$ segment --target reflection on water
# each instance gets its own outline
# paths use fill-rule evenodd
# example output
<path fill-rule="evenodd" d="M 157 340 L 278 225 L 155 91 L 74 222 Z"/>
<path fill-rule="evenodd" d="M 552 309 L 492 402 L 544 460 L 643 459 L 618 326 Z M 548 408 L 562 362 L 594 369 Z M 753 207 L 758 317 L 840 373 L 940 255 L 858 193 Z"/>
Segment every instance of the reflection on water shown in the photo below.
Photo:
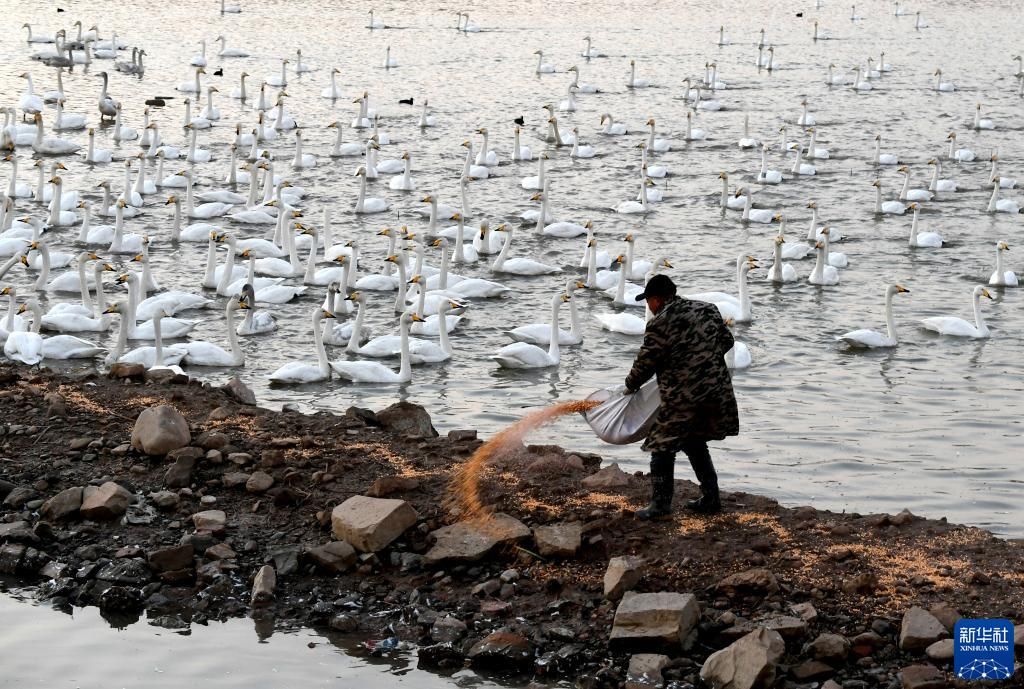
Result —
<path fill-rule="evenodd" d="M 443 677 L 416 669 L 415 651 L 397 651 L 386 657 L 372 657 L 361 645 L 366 639 L 335 634 L 322 635 L 310 630 L 274 634 L 273 620 L 241 619 L 195 626 L 184 632 L 149 626 L 145 622 L 112 629 L 95 608 L 75 609 L 72 616 L 29 602 L 16 595 L 0 594 L 0 637 L 4 669 L 0 687 L 74 687 L 78 689 L 109 689 L 113 687 L 156 689 L 175 689 L 194 684 L 212 689 L 246 687 L 254 689 L 331 689 L 357 682 L 368 689 L 383 689 L 404 685 L 424 689 L 511 686 L 504 679 L 500 685 L 467 670 Z"/>
<path fill-rule="evenodd" d="M 1021 110 L 1010 56 L 1020 51 L 1005 21 L 1010 3 L 930 4 L 930 28 L 918 32 L 883 1 L 864 7 L 865 21 L 851 24 L 841 3 L 802 7 L 770 1 L 740 14 L 721 2 L 653 3 L 638 9 L 601 1 L 545 7 L 502 0 L 468 8 L 483 33 L 455 34 L 449 11 L 414 2 L 377 8 L 399 31 L 364 31 L 365 5 L 350 2 L 286 3 L 252 0 L 239 15 L 219 16 L 214 1 L 162 4 L 69 1 L 59 16 L 50 5 L 0 0 L 12 27 L 26 21 L 46 34 L 79 18 L 146 50 L 148 70 L 142 79 L 111 73 L 111 92 L 123 102 L 126 124 L 141 126 L 144 99 L 157 95 L 181 96 L 173 87 L 193 74 L 187 64 L 201 40 L 225 34 L 229 46 L 248 49 L 253 57 L 221 60 L 210 43 L 207 84 L 218 86 L 222 123 L 198 137 L 215 159 L 193 167 L 206 189 L 224 179 L 233 124 L 254 122 L 252 106 L 227 97 L 245 69 L 251 93 L 299 47 L 316 72 L 289 77 L 287 107 L 304 128 L 304 149 L 319 156 L 319 167 L 294 173 L 286 166 L 294 150 L 291 133 L 268 145 L 283 172 L 310 191 L 302 207 L 313 225 L 330 206 L 339 240 L 360 239 L 366 270 L 380 270 L 386 243 L 374 233 L 387 224 L 424 228 L 412 214 L 425 191 L 456 204 L 466 138 L 485 125 L 504 163 L 468 189 L 474 220 L 512 221 L 532 206 L 518 179 L 536 173 L 536 163 L 508 164 L 513 118 L 524 115 L 523 143 L 540 152 L 545 104 L 563 99 L 572 64 L 604 93 L 578 95 L 579 111 L 559 115 L 563 131 L 576 126 L 600 156 L 572 161 L 566 148 L 550 151 L 551 207 L 560 220 L 593 219 L 602 249 L 618 254 L 625 231 L 636 232 L 638 256 L 666 254 L 684 291 L 736 290 L 733 263 L 738 252 L 757 255 L 767 267 L 775 226 L 743 225 L 717 208 L 720 170 L 754 191 L 757 206 L 787 213 L 790 242 L 806 236 L 809 200 L 817 200 L 822 220 L 848 237 L 840 248 L 851 257 L 839 287 L 819 289 L 805 283 L 811 261 L 796 262 L 801 281 L 780 288 L 766 284 L 763 268 L 750 277 L 755 321 L 735 330 L 751 349 L 754 366 L 735 376 L 744 435 L 715 445 L 724 487 L 771 494 L 787 502 L 863 512 L 904 508 L 1023 536 L 1011 449 L 1021 434 L 1023 317 L 1017 290 L 1002 290 L 984 307 L 994 338 L 984 343 L 951 341 L 918 329 L 919 318 L 942 314 L 970 317 L 969 290 L 992 271 L 994 243 L 1020 237 L 1020 217 L 985 214 L 988 150 L 998 148 L 1004 175 L 1024 178 Z M 427 405 L 440 428 L 475 427 L 489 435 L 529 409 L 584 396 L 623 379 L 638 341 L 598 329 L 594 316 L 613 308 L 598 294 L 579 295 L 585 344 L 564 350 L 557 372 L 499 372 L 488 357 L 505 344 L 508 326 L 544 319 L 549 296 L 565 279 L 508 277 L 514 297 L 471 307 L 468 325 L 452 334 L 455 357 L 447 365 L 416 368 L 413 382 L 399 388 L 321 384 L 298 388 L 267 388 L 264 377 L 291 358 L 312 358 L 307 316 L 324 292 L 316 287 L 296 304 L 269 307 L 280 326 L 274 335 L 244 338 L 245 379 L 269 407 L 293 401 L 306 408 L 384 407 L 399 397 Z M 950 245 L 942 250 L 908 250 L 909 217 L 874 217 L 871 158 L 874 133 L 911 166 L 915 186 L 924 186 L 928 158 L 943 154 L 948 132 L 978 153 L 979 163 L 943 166 L 962 191 L 925 206 L 921 228 L 942 233 Z M 386 189 L 386 179 L 371 183 L 371 192 L 394 203 L 392 213 L 358 218 L 348 213 L 357 190 L 353 159 L 328 160 L 333 120 L 347 122 L 356 114 L 351 99 L 367 89 L 394 144 L 383 147 L 382 160 L 411 151 L 420 192 L 404 196 Z M 817 117 L 817 144 L 831 150 L 815 176 L 757 190 L 754 178 L 760 151 L 738 149 L 744 113 L 750 114 L 751 135 L 774 145 L 786 123 L 790 141 L 804 136 L 794 122 L 804 97 Z M 196 290 L 206 246 L 168 246 L 170 211 L 159 193 L 127 229 L 153 237 L 152 260 L 158 280 L 166 287 Z M 661 184 L 667 196 L 647 218 L 615 216 L 607 208 L 636 194 L 637 145 L 651 116 L 673 149 L 655 158 L 672 172 Z M 837 347 L 833 336 L 858 327 L 881 328 L 883 286 L 897 280 L 913 291 L 894 308 L 901 345 L 893 352 L 846 353 Z M 682 78 L 698 78 L 711 60 L 728 87 L 715 93 L 724 110 L 698 113 L 693 123 L 709 132 L 708 140 L 686 143 Z M 22 92 L 21 72 L 30 68 L 41 91 L 54 87 L 52 71 L 26 59 L 30 48 L 12 31 L 0 45 L 0 88 L 9 95 Z M 646 466 L 636 447 L 604 447 L 576 420 L 566 420 L 548 430 L 544 440 L 600 453 L 633 469 Z M 882 51 L 894 69 L 865 94 L 823 84 L 826 64 L 847 69 Z M 523 229 L 512 253 L 576 269 L 583 240 L 540 239 Z M 69 111 L 93 114 L 102 62 L 63 76 Z M 78 161 L 67 161 L 66 187 L 80 189 L 96 204 L 95 184 L 108 178 L 118 190 L 124 173 L 118 164 L 91 170 Z M 184 144 L 181 101 L 152 112 L 170 143 Z M 368 320 L 378 334 L 398 330 L 387 297 L 371 295 Z M 764 27 L 778 67 L 771 73 L 754 68 L 758 30 Z M 193 336 L 221 343 L 225 338 L 219 310 L 203 316 Z M 439 125 L 421 132 L 418 107 L 398 105 L 408 97 L 429 99 Z M 624 87 L 630 57 L 657 88 L 630 91 Z M 596 132 L 603 112 L 632 129 L 626 137 L 603 137 Z M 97 144 L 122 156 L 136 153 L 136 145 L 114 143 L 109 125 L 97 133 Z M 968 129 L 978 101 L 999 128 L 979 133 Z M 344 98 L 334 101 L 319 97 L 335 64 Z M 960 90 L 940 95 L 929 88 L 938 65 Z M 537 77 L 532 52 L 539 47 L 561 73 Z M 903 178 L 892 168 L 878 171 L 887 198 L 893 198 Z M 587 32 L 608 58 L 586 60 L 578 55 Z M 811 18 L 830 28 L 836 40 L 811 42 Z M 27 150 L 21 149 L 20 181 L 35 183 Z M 7 277 L 26 293 L 30 278 L 18 269 Z M 400 67 L 379 69 L 387 45 Z M 776 149 L 768 157 L 773 169 L 790 169 Z M 260 228 L 228 226 L 245 237 L 263 235 Z M 74 230 L 63 230 L 51 242 L 68 246 Z M 732 44 L 713 44 L 723 22 Z M 223 381 L 231 372 L 213 369 L 208 376 Z M 464 273 L 489 276 L 480 264 Z M 361 137 L 346 128 L 345 141 Z"/>

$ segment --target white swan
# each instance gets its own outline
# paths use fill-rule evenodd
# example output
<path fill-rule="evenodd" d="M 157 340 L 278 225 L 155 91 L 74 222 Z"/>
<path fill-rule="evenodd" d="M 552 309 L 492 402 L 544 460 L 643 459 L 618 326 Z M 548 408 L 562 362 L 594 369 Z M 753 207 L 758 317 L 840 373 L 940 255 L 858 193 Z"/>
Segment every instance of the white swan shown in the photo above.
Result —
<path fill-rule="evenodd" d="M 839 284 L 839 277 L 838 270 L 834 267 L 827 264 L 825 244 L 821 241 L 816 241 L 815 246 L 817 256 L 815 265 L 808 279 L 809 284 L 824 286 L 832 286 Z"/>
<path fill-rule="evenodd" d="M 103 289 L 102 276 L 103 271 L 114 271 L 113 266 L 104 262 L 91 252 L 83 252 L 79 257 L 79 283 L 81 287 L 81 303 L 77 304 L 64 302 L 56 304 L 41 319 L 42 328 L 58 332 L 106 332 L 109 327 L 109 320 L 104 314 L 97 318 L 89 289 L 94 288 L 96 292 L 96 304 L 100 305 L 104 304 L 105 294 Z M 85 278 L 85 262 L 96 259 L 97 261 L 93 268 L 93 278 L 91 284 Z"/>
<path fill-rule="evenodd" d="M 574 159 L 587 159 L 595 157 L 596 151 L 594 147 L 589 145 L 580 145 L 579 140 L 579 131 L 577 127 L 572 128 L 574 142 L 569 156 Z"/>
<path fill-rule="evenodd" d="M 1020 206 L 1016 201 L 1009 199 L 999 199 L 1000 183 L 1000 178 L 997 177 L 992 180 L 993 192 L 986 210 L 990 213 L 1001 212 L 1015 214 L 1020 213 Z"/>
<path fill-rule="evenodd" d="M 766 224 L 771 223 L 776 214 L 774 211 L 765 209 L 756 209 L 752 208 L 752 195 L 745 189 L 739 189 L 737 193 L 743 195 L 745 199 L 745 202 L 741 220 L 746 223 L 751 222 Z"/>
<path fill-rule="evenodd" d="M 790 172 L 795 175 L 808 176 L 812 176 L 816 174 L 816 169 L 813 165 L 802 162 L 803 149 L 802 146 L 797 146 L 795 150 L 796 152 L 796 156 Z"/>
<path fill-rule="evenodd" d="M 750 136 L 749 129 L 749 113 L 744 113 L 743 135 L 738 141 L 738 147 L 742 149 L 753 148 L 762 144 L 758 139 Z"/>
<path fill-rule="evenodd" d="M 763 184 L 771 184 L 773 185 L 781 183 L 783 179 L 782 173 L 778 171 L 768 169 L 767 154 L 768 146 L 763 144 L 761 156 L 761 167 L 757 177 L 757 182 Z"/>
<path fill-rule="evenodd" d="M 916 203 L 911 203 L 909 207 L 913 210 L 913 218 L 910 231 L 909 246 L 913 248 L 941 248 L 944 243 L 942 236 L 934 232 L 918 232 L 918 222 L 920 211 L 920 206 Z"/>
<path fill-rule="evenodd" d="M 736 261 L 737 296 L 721 292 L 713 292 L 689 294 L 684 296 L 688 299 L 713 303 L 719 310 L 723 318 L 727 318 L 743 324 L 752 321 L 752 307 L 749 295 L 747 280 L 749 271 L 757 267 L 757 262 L 753 257 L 745 254 L 740 254 Z"/>
<path fill-rule="evenodd" d="M 977 285 L 972 292 L 972 303 L 975 320 L 974 325 L 961 318 L 948 316 L 926 318 L 921 321 L 924 328 L 943 335 L 979 339 L 990 337 L 990 332 L 981 314 L 980 300 L 981 296 L 989 299 L 993 298 L 987 289 L 981 285 Z"/>
<path fill-rule="evenodd" d="M 636 68 L 635 59 L 630 59 L 630 72 L 629 77 L 626 83 L 627 88 L 634 89 L 641 89 L 646 88 L 650 85 L 648 81 L 643 79 L 636 79 Z"/>
<path fill-rule="evenodd" d="M 524 342 L 515 342 L 501 348 L 492 358 L 501 368 L 522 369 L 546 368 L 559 365 L 560 361 L 559 340 L 559 310 L 562 303 L 569 301 L 569 297 L 562 292 L 558 292 L 551 300 L 551 314 L 548 351 L 546 351 L 535 345 Z"/>
<path fill-rule="evenodd" d="M 933 166 L 933 171 L 931 180 L 929 184 L 928 190 L 932 192 L 953 192 L 957 191 L 957 184 L 954 180 L 940 179 L 939 176 L 941 173 L 941 164 L 938 159 L 933 158 L 928 161 L 929 166 Z M 993 157 L 993 167 L 995 164 L 995 160 Z"/>
<path fill-rule="evenodd" d="M 329 155 L 332 157 L 349 157 L 361 155 L 364 150 L 363 145 L 358 143 L 342 143 L 342 126 L 336 121 L 326 126 L 329 128 L 333 128 L 337 130 L 337 135 L 333 146 Z"/>
<path fill-rule="evenodd" d="M 824 245 L 826 260 L 829 265 L 836 268 L 843 268 L 848 267 L 849 263 L 848 257 L 845 253 L 835 252 L 831 252 L 831 228 L 827 225 L 820 230 L 820 238 Z"/>
<path fill-rule="evenodd" d="M 532 53 L 538 57 L 535 74 L 544 74 L 553 73 L 556 71 L 554 66 L 543 61 L 543 50 L 537 50 Z"/>
<path fill-rule="evenodd" d="M 947 137 L 949 144 L 947 155 L 948 159 L 960 162 L 973 162 L 976 157 L 974 150 L 963 148 L 956 148 L 956 143 L 957 135 L 951 132 Z"/>
<path fill-rule="evenodd" d="M 230 351 L 226 351 L 218 345 L 205 341 L 191 341 L 184 345 L 187 351 L 182 360 L 186 365 L 220 367 L 235 367 L 244 365 L 245 357 L 239 345 L 233 322 L 234 312 L 239 309 L 249 309 L 248 302 L 243 299 L 228 299 L 225 310 L 226 332 L 228 340 Z"/>
<path fill-rule="evenodd" d="M 437 122 L 435 117 L 430 114 L 430 109 L 428 100 L 424 99 L 418 125 L 421 128 L 426 128 L 436 126 Z"/>
<path fill-rule="evenodd" d="M 639 197 L 640 201 L 629 200 L 621 202 L 612 208 L 613 211 L 622 214 L 647 214 L 652 210 L 649 205 L 649 201 L 647 193 L 648 184 L 650 180 L 646 177 L 642 177 L 640 185 Z"/>
<path fill-rule="evenodd" d="M 85 129 L 87 125 L 87 118 L 84 114 L 66 113 L 63 109 L 64 99 L 58 99 L 56 102 L 56 113 L 53 127 L 54 131 L 72 131 Z"/>
<path fill-rule="evenodd" d="M 1016 275 L 1013 271 L 1005 270 L 1003 263 L 1003 253 L 1009 251 L 1009 246 L 1006 242 L 1001 241 L 996 244 L 996 263 L 994 272 L 991 274 L 988 285 L 992 286 L 1013 287 L 1018 286 L 1018 279 Z"/>
<path fill-rule="evenodd" d="M 382 64 L 382 68 L 388 69 L 393 68 L 398 66 L 398 62 L 396 58 L 391 57 L 391 47 L 389 44 L 386 48 L 386 54 Z"/>
<path fill-rule="evenodd" d="M 645 124 L 650 128 L 647 144 L 647 148 L 648 152 L 653 152 L 662 153 L 671 150 L 671 143 L 666 139 L 656 138 L 656 123 L 654 118 L 650 118 Z"/>
<path fill-rule="evenodd" d="M 741 194 L 741 189 L 739 189 L 732 195 L 729 194 L 728 183 L 729 177 L 725 170 L 719 173 L 718 178 L 722 180 L 722 190 L 720 200 L 720 207 L 723 209 L 738 210 L 743 211 L 747 200 L 746 196 Z"/>
<path fill-rule="evenodd" d="M 908 167 L 904 165 L 898 168 L 898 171 L 904 175 L 904 182 L 899 197 L 899 201 L 912 201 L 916 202 L 923 201 L 929 201 L 934 197 L 928 190 L 920 189 L 909 189 L 910 179 L 910 172 Z"/>
<path fill-rule="evenodd" d="M 897 346 L 898 342 L 893 321 L 892 302 L 894 295 L 902 293 L 909 293 L 908 289 L 898 284 L 888 285 L 885 294 L 885 313 L 886 335 L 871 329 L 860 329 L 837 336 L 837 340 L 845 343 L 852 348 L 889 348 Z"/>
<path fill-rule="evenodd" d="M 876 189 L 875 214 L 897 214 L 902 215 L 906 210 L 906 206 L 902 203 L 898 201 L 882 201 L 881 185 L 881 181 L 877 179 L 871 183 Z"/>
<path fill-rule="evenodd" d="M 561 272 L 561 268 L 525 258 L 507 258 L 511 246 L 513 234 L 513 227 L 503 225 L 498 226 L 497 231 L 505 230 L 506 236 L 504 245 L 490 268 L 492 272 L 531 276 Z"/>
<path fill-rule="evenodd" d="M 374 18 L 374 10 L 371 8 L 368 13 L 369 17 L 368 22 L 365 27 L 372 30 L 384 29 L 389 28 L 383 21 Z"/>
<path fill-rule="evenodd" d="M 312 326 L 314 346 L 317 358 L 317 364 L 313 365 L 305 362 L 293 361 L 287 363 L 268 376 L 271 383 L 286 384 L 301 384 L 324 381 L 329 379 L 331 374 L 331 367 L 322 340 L 321 323 L 324 318 L 335 318 L 334 314 L 318 306 L 312 312 Z"/>
<path fill-rule="evenodd" d="M 224 35 L 220 35 L 214 40 L 220 43 L 220 48 L 216 54 L 220 57 L 249 57 L 250 53 L 243 49 L 226 47 L 226 39 Z"/>
<path fill-rule="evenodd" d="M 797 281 L 797 277 L 795 269 L 792 265 L 783 262 L 783 244 L 786 242 L 784 237 L 781 233 L 775 237 L 773 247 L 773 265 L 768 269 L 767 280 L 776 284 L 780 284 Z"/>
<path fill-rule="evenodd" d="M 391 204 L 385 199 L 377 197 L 366 197 L 366 166 L 360 166 L 354 174 L 360 178 L 360 187 L 354 210 L 358 214 L 368 214 L 384 212 L 388 210 Z"/>
<path fill-rule="evenodd" d="M 991 119 L 981 118 L 981 104 L 977 102 L 974 119 L 971 127 L 976 130 L 995 130 L 995 125 Z"/>
<path fill-rule="evenodd" d="M 605 54 L 592 46 L 592 38 L 588 35 L 583 38 L 585 42 L 586 46 L 580 55 L 587 58 L 605 57 Z"/>
<path fill-rule="evenodd" d="M 336 75 L 341 73 L 339 69 L 335 67 L 331 70 L 330 77 L 330 83 L 328 87 L 324 88 L 321 92 L 321 97 L 334 100 L 343 97 L 342 90 L 336 85 Z"/>
<path fill-rule="evenodd" d="M 34 121 L 37 127 L 35 137 L 31 146 L 35 152 L 42 155 L 69 155 L 77 152 L 82 148 L 79 144 L 60 138 L 43 138 L 42 115 L 37 113 L 34 117 Z"/>
<path fill-rule="evenodd" d="M 940 92 L 953 92 L 957 89 L 953 81 L 942 81 L 942 69 L 937 69 L 933 74 L 936 78 L 933 90 Z"/>
<path fill-rule="evenodd" d="M 576 300 L 575 289 L 583 289 L 585 285 L 574 278 L 566 283 L 565 295 L 569 296 L 569 302 L 571 330 L 558 329 L 559 346 L 569 346 L 578 345 L 583 342 Z M 550 323 L 534 323 L 519 326 L 504 333 L 515 341 L 528 343 L 543 347 L 550 344 L 551 332 Z"/>
<path fill-rule="evenodd" d="M 409 329 L 410 323 L 423 320 L 418 314 L 403 313 L 400 319 L 400 328 L 399 343 L 401 360 L 398 372 L 377 362 L 369 361 L 330 361 L 330 367 L 341 378 L 357 383 L 372 383 L 383 384 L 406 383 L 412 380 Z"/>
<path fill-rule="evenodd" d="M 627 134 L 628 132 L 627 126 L 623 123 L 615 122 L 611 114 L 601 114 L 600 123 L 603 127 L 600 132 L 601 133 L 606 135 L 619 136 Z"/>
<path fill-rule="evenodd" d="M 991 167 L 989 179 L 990 182 L 997 180 L 1001 189 L 1015 188 L 1017 183 L 1016 178 L 1008 178 L 999 174 L 998 169 L 998 162 L 999 158 L 997 149 L 990 154 Z M 952 191 L 956 191 L 955 182 Z"/>
<path fill-rule="evenodd" d="M 576 66 L 572 66 L 566 71 L 572 73 L 573 77 L 570 86 L 575 87 L 579 93 L 583 93 L 592 94 L 601 92 L 597 86 L 592 84 L 579 82 L 579 68 Z"/>
<path fill-rule="evenodd" d="M 876 134 L 873 161 L 872 161 L 874 165 L 898 165 L 900 162 L 898 155 L 886 153 L 881 153 L 881 134 Z"/>

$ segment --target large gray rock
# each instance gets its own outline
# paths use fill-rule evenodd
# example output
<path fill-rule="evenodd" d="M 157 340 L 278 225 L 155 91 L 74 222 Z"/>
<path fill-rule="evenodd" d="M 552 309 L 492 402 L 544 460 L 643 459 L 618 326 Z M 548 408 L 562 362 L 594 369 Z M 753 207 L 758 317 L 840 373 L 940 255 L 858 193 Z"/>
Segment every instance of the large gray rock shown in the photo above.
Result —
<path fill-rule="evenodd" d="M 151 568 L 158 572 L 176 571 L 189 568 L 193 565 L 194 547 L 191 543 L 187 544 L 163 548 L 152 551 L 148 554 L 147 560 Z"/>
<path fill-rule="evenodd" d="M 256 406 L 256 397 L 254 392 L 240 380 L 237 375 L 220 388 L 229 396 L 238 402 L 247 405 Z"/>
<path fill-rule="evenodd" d="M 254 579 L 251 597 L 251 603 L 253 607 L 260 607 L 268 604 L 273 600 L 276 587 L 276 573 L 274 568 L 269 564 L 261 567 L 258 571 Z"/>
<path fill-rule="evenodd" d="M 943 639 L 933 643 L 925 649 L 925 653 L 928 658 L 936 662 L 943 663 L 953 660 L 954 656 L 954 641 L 951 639 Z"/>
<path fill-rule="evenodd" d="M 40 509 L 40 516 L 46 521 L 58 521 L 72 516 L 77 513 L 82 503 L 83 487 L 72 487 L 62 491 L 45 502 Z"/>
<path fill-rule="evenodd" d="M 918 652 L 923 651 L 933 643 L 947 636 L 947 632 L 945 626 L 929 612 L 919 607 L 912 607 L 905 614 L 902 620 L 899 641 L 899 646 L 903 651 Z"/>
<path fill-rule="evenodd" d="M 609 643 L 615 650 L 634 650 L 647 651 L 659 646 L 676 650 L 681 649 L 686 639 L 699 620 L 700 608 L 694 595 L 668 592 L 638 594 L 630 592 L 625 594 L 616 611 Z"/>
<path fill-rule="evenodd" d="M 620 600 L 626 592 L 633 589 L 641 580 L 647 563 L 643 558 L 632 556 L 618 556 L 610 559 L 604 577 L 604 596 L 610 600 Z"/>
<path fill-rule="evenodd" d="M 331 517 L 333 534 L 337 539 L 346 541 L 359 550 L 366 552 L 376 552 L 386 547 L 400 536 L 418 520 L 418 514 L 411 504 L 403 500 L 374 498 L 358 495 L 350 498 L 333 509 Z"/>
<path fill-rule="evenodd" d="M 485 519 L 461 522 L 440 528 L 432 533 L 436 544 L 424 555 L 424 564 L 435 565 L 444 562 L 471 562 L 480 560 L 496 546 L 519 541 L 530 536 L 530 529 L 515 518 L 503 513 L 497 513 Z"/>
<path fill-rule="evenodd" d="M 437 437 L 438 433 L 432 425 L 430 416 L 424 407 L 405 401 L 400 401 L 376 413 L 376 421 L 386 430 L 397 435 L 411 435 L 421 437 Z"/>
<path fill-rule="evenodd" d="M 631 483 L 631 477 L 621 469 L 617 463 L 612 463 L 593 474 L 582 479 L 581 484 L 586 488 L 590 490 L 613 490 L 628 487 Z"/>
<path fill-rule="evenodd" d="M 759 627 L 725 648 L 718 651 L 707 658 L 700 672 L 701 679 L 712 689 L 763 689 L 772 685 L 776 676 L 776 667 L 785 650 L 785 643 L 779 633 Z"/>
<path fill-rule="evenodd" d="M 107 482 L 98 487 L 92 486 L 86 486 L 83 491 L 83 497 L 79 512 L 83 518 L 94 520 L 107 520 L 116 518 L 124 514 L 127 509 L 131 499 L 131 494 L 123 487 L 113 482 Z"/>
<path fill-rule="evenodd" d="M 569 522 L 535 527 L 533 531 L 534 538 L 538 548 L 539 554 L 545 557 L 573 557 L 581 547 L 582 541 L 583 524 L 579 522 Z"/>
<path fill-rule="evenodd" d="M 834 664 L 840 664 L 846 661 L 851 648 L 851 642 L 843 635 L 831 633 L 823 633 L 808 645 L 807 649 L 815 659 Z"/>
<path fill-rule="evenodd" d="M 166 405 L 159 405 L 142 411 L 137 418 L 131 437 L 131 446 L 139 451 L 152 456 L 162 456 L 173 450 L 187 446 L 191 438 L 189 427 L 183 416 L 173 407 Z"/>
<path fill-rule="evenodd" d="M 332 573 L 340 573 L 348 570 L 354 565 L 358 557 L 355 549 L 348 543 L 344 541 L 335 541 L 311 548 L 306 552 L 312 560 L 321 568 Z"/>

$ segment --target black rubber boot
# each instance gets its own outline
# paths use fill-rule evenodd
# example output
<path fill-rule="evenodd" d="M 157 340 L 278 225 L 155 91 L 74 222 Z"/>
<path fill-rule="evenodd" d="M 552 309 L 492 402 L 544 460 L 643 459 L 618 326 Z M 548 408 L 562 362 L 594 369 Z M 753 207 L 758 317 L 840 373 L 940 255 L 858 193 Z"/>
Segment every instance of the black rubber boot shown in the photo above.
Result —
<path fill-rule="evenodd" d="M 689 460 L 700 485 L 701 497 L 687 502 L 685 506 L 687 510 L 702 514 L 712 514 L 720 512 L 722 508 L 718 486 L 717 475 L 706 442 L 700 441 L 695 441 L 685 446 L 684 450 Z"/>
<path fill-rule="evenodd" d="M 635 512 L 635 518 L 642 520 L 660 520 L 668 518 L 672 512 L 672 505 L 674 490 L 674 456 L 668 455 L 653 454 L 650 465 L 651 471 L 652 501 L 647 507 Z"/>

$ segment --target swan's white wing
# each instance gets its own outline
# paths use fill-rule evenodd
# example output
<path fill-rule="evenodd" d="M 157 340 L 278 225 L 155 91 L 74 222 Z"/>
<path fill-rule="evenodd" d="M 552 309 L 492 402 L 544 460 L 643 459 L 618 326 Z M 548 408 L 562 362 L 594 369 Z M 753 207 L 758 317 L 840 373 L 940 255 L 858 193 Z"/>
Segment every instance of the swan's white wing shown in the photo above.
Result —
<path fill-rule="evenodd" d="M 646 328 L 646 323 L 643 319 L 633 315 L 632 314 L 598 314 L 596 317 L 600 323 L 601 327 L 610 331 L 630 335 L 643 335 Z"/>
<path fill-rule="evenodd" d="M 365 361 L 350 362 L 346 361 L 335 361 L 330 363 L 332 369 L 342 378 L 353 382 L 380 383 L 399 382 L 397 373 L 388 367 L 377 362 Z"/>
<path fill-rule="evenodd" d="M 326 380 L 327 376 L 321 372 L 318 366 L 300 362 L 289 362 L 270 375 L 269 378 L 272 382 L 291 383 L 305 383 Z"/>
<path fill-rule="evenodd" d="M 546 351 L 534 345 L 521 342 L 515 342 L 500 349 L 498 353 L 493 357 L 503 368 L 538 368 L 550 366 L 555 364 Z"/>
<path fill-rule="evenodd" d="M 960 318 L 954 317 L 934 317 L 923 319 L 921 322 L 925 328 L 944 335 L 963 337 L 979 337 L 980 334 L 974 325 Z"/>
<path fill-rule="evenodd" d="M 894 347 L 897 342 L 876 331 L 869 329 L 858 329 L 860 330 L 851 331 L 837 337 L 837 340 L 843 341 L 851 347 L 870 348 Z"/>

